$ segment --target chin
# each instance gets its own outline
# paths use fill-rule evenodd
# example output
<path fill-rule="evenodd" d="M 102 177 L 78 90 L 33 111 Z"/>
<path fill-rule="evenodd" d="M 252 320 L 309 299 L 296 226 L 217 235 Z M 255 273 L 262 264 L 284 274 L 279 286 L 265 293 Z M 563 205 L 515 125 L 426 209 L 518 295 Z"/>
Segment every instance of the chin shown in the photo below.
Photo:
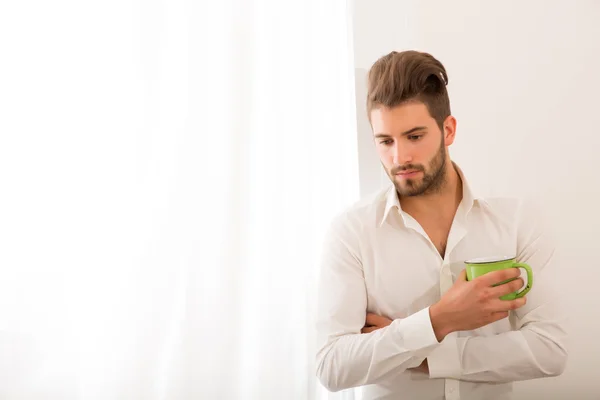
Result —
<path fill-rule="evenodd" d="M 421 194 L 422 192 L 421 182 L 414 180 L 406 180 L 401 183 L 397 181 L 393 182 L 395 183 L 396 190 L 400 195 L 409 197 Z"/>
<path fill-rule="evenodd" d="M 402 188 L 403 190 L 412 191 L 419 188 L 421 185 L 421 180 L 413 179 L 396 179 L 395 182 L 396 186 Z"/>

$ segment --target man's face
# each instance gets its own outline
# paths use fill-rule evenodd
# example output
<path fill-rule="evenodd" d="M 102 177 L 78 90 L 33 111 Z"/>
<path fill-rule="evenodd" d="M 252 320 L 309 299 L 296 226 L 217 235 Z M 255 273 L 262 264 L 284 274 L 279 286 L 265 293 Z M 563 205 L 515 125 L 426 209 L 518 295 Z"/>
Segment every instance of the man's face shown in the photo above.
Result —
<path fill-rule="evenodd" d="M 391 108 L 382 107 L 371 111 L 371 120 L 376 148 L 382 164 L 400 196 L 417 196 L 430 194 L 440 190 L 445 182 L 446 162 L 447 155 L 446 146 L 450 145 L 454 138 L 455 119 L 449 116 L 444 123 L 444 135 L 440 130 L 435 120 L 431 117 L 425 104 L 418 102 L 410 102 Z"/>

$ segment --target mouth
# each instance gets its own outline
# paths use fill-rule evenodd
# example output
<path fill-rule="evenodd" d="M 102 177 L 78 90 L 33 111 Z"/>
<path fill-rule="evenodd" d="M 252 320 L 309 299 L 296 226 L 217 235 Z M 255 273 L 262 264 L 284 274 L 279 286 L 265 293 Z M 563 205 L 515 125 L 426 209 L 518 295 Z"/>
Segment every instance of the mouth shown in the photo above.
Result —
<path fill-rule="evenodd" d="M 398 176 L 405 179 L 414 177 L 422 171 L 414 170 L 410 170 L 412 171 L 402 171 L 397 173 L 396 176 Z"/>

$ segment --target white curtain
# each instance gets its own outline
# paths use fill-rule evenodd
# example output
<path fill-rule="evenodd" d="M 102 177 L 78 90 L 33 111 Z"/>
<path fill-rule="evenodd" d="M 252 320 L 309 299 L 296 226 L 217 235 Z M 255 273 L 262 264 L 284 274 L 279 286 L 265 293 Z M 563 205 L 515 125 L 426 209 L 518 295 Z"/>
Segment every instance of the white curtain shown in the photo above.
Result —
<path fill-rule="evenodd" d="M 325 395 L 314 376 L 314 326 L 315 282 L 322 235 L 332 217 L 358 197 L 358 181 L 350 8 L 346 1 L 175 0 L 79 2 L 22 0 L 0 4 L 0 188 L 0 399 L 137 399 L 317 399 Z"/>

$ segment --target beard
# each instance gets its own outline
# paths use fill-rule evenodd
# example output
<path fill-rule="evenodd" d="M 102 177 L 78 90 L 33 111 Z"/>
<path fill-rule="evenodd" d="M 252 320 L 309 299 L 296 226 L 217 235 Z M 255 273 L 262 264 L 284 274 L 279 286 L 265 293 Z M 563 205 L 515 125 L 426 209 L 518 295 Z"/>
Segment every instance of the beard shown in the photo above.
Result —
<path fill-rule="evenodd" d="M 421 164 L 409 164 L 401 166 L 397 166 L 388 171 L 388 175 L 394 184 L 398 195 L 407 197 L 422 196 L 440 192 L 445 183 L 446 177 L 446 170 L 445 166 L 447 157 L 443 139 L 441 145 L 438 151 L 434 156 L 427 167 Z M 406 170 L 422 171 L 422 175 L 418 178 L 414 179 L 404 179 L 400 180 L 395 174 Z"/>

